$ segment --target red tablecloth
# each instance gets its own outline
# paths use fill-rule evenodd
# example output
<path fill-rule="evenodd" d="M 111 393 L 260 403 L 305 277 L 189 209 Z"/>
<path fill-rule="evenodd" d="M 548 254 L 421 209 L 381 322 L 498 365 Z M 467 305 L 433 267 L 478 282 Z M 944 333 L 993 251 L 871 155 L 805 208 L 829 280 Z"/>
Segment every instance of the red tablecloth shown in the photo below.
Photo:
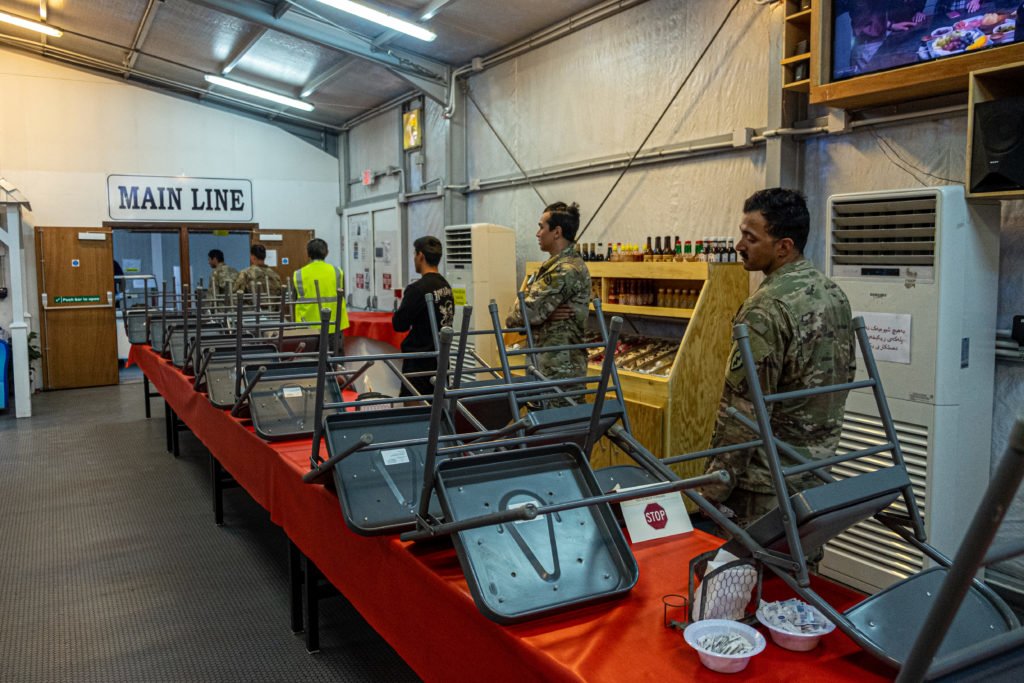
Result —
<path fill-rule="evenodd" d="M 407 332 L 395 332 L 392 326 L 392 314 L 387 312 L 376 312 L 354 311 L 349 310 L 348 315 L 350 326 L 345 331 L 346 336 L 364 337 L 387 343 L 398 349 L 401 343 L 407 335 Z"/>
<path fill-rule="evenodd" d="M 347 530 L 336 497 L 324 487 L 302 484 L 301 475 L 308 469 L 310 440 L 268 444 L 256 437 L 249 425 L 212 406 L 177 369 L 145 347 L 134 346 L 130 355 L 183 421 L 270 516 L 420 676 L 429 681 L 656 681 L 704 679 L 810 682 L 887 680 L 892 674 L 837 631 L 826 637 L 816 650 L 808 653 L 789 652 L 771 644 L 742 674 L 726 676 L 705 669 L 678 633 L 662 627 L 662 595 L 687 592 L 688 559 L 721 543 L 717 538 L 696 531 L 686 536 L 634 546 L 641 580 L 626 598 L 507 628 L 483 618 L 474 605 L 455 554 L 449 545 L 410 545 L 391 537 L 362 537 Z M 838 607 L 844 608 L 860 599 L 855 593 L 822 581 L 815 587 Z M 767 599 L 783 598 L 787 588 L 778 581 L 765 583 Z"/>

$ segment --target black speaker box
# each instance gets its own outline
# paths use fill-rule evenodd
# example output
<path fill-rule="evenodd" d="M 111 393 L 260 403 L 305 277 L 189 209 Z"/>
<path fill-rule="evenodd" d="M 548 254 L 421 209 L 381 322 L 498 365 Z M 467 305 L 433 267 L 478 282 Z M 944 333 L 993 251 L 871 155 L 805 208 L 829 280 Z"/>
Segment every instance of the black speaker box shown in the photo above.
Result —
<path fill-rule="evenodd" d="M 970 192 L 977 193 L 1024 190 L 1024 96 L 1015 96 L 979 103 L 974 108 L 974 123 L 971 141 L 972 156 L 969 181 Z"/>

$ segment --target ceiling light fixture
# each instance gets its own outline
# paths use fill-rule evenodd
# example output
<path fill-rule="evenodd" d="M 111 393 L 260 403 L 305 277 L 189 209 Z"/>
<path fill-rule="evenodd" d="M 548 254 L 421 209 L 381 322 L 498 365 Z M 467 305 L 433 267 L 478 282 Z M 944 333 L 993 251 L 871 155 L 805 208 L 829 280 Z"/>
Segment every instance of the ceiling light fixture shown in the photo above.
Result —
<path fill-rule="evenodd" d="M 422 27 L 389 14 L 349 0 L 317 0 L 322 3 L 351 14 L 394 30 L 428 42 L 436 40 L 436 34 Z"/>
<path fill-rule="evenodd" d="M 224 87 L 257 97 L 265 99 L 284 105 L 310 112 L 314 110 L 314 106 L 304 101 L 288 97 L 235 81 L 229 80 L 215 75 L 207 74 L 204 76 L 206 81 L 212 84 Z"/>
<path fill-rule="evenodd" d="M 59 37 L 63 35 L 62 31 L 42 23 L 26 19 L 4 12 L 0 12 L 0 21 L 30 30 L 36 31 L 54 37 Z"/>

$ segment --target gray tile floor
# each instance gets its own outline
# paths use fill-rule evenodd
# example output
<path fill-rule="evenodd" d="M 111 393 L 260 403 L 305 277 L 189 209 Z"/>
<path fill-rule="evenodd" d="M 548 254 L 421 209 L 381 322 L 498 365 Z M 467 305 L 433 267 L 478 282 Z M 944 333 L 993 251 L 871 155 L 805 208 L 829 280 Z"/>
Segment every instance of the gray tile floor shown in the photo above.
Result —
<path fill-rule="evenodd" d="M 189 434 L 182 434 L 182 457 L 177 460 L 164 451 L 163 406 L 154 399 L 154 419 L 144 418 L 141 383 L 36 395 L 33 419 L 0 418 L 0 681 L 415 681 L 415 674 L 342 597 L 322 602 L 321 654 L 307 655 L 301 635 L 292 635 L 288 626 L 286 538 L 241 488 L 225 493 L 225 527 L 217 528 L 212 520 L 206 449 Z"/>

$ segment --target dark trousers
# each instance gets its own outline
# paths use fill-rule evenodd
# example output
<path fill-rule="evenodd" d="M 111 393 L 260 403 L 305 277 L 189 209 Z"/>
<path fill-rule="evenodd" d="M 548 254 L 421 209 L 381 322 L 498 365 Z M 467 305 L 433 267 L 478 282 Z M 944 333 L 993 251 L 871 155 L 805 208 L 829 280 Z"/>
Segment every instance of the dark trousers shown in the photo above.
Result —
<path fill-rule="evenodd" d="M 422 372 L 427 371 L 436 372 L 437 368 L 436 360 L 431 358 L 425 359 L 404 359 L 402 369 L 403 374 L 416 372 Z M 431 376 L 421 376 L 408 378 L 410 382 L 416 389 L 420 395 L 433 395 L 434 387 Z M 400 396 L 408 396 L 413 395 L 403 383 Z"/>

